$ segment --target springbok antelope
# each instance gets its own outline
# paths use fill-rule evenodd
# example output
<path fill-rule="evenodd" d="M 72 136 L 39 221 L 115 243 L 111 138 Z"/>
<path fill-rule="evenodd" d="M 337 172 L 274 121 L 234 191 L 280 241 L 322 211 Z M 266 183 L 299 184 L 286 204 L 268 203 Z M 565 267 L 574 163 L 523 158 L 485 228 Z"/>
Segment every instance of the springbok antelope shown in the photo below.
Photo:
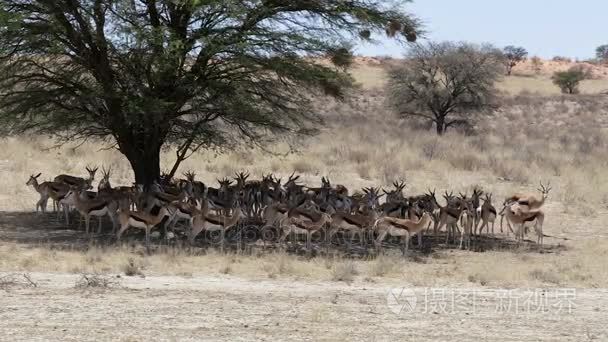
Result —
<path fill-rule="evenodd" d="M 491 235 L 494 236 L 494 227 L 497 214 L 496 208 L 492 204 L 492 194 L 486 194 L 482 206 L 477 209 L 477 214 L 480 219 L 481 220 L 477 223 L 481 223 L 481 227 L 476 225 L 475 229 L 477 234 L 481 235 L 483 231 L 484 227 L 486 227 L 488 232 L 490 232 L 490 222 L 491 224 Z M 502 234 L 502 227 L 501 232 Z"/>
<path fill-rule="evenodd" d="M 169 219 L 165 222 L 164 227 L 164 232 L 167 237 L 167 230 L 169 227 L 172 231 L 176 223 L 180 220 L 187 220 L 189 225 L 189 231 L 192 231 L 193 221 L 194 217 L 202 212 L 206 212 L 208 210 L 208 206 L 207 201 L 203 199 L 202 208 L 200 209 L 191 203 L 187 202 L 183 202 L 177 201 L 171 202 L 167 207 L 169 214 Z"/>
<path fill-rule="evenodd" d="M 186 200 L 191 192 L 191 186 L 181 189 L 178 195 L 174 195 L 158 190 L 163 188 L 158 187 L 153 191 L 147 194 L 145 211 L 148 212 L 153 208 L 157 206 L 161 206 L 163 207 L 167 206 L 171 203 L 177 201 L 182 202 Z"/>
<path fill-rule="evenodd" d="M 465 203 L 464 208 L 461 214 L 460 220 L 462 228 L 460 238 L 459 249 L 463 249 L 463 240 L 466 249 L 470 250 L 471 235 L 473 232 L 473 228 L 475 224 L 476 216 L 474 213 L 476 212 L 472 203 Z"/>
<path fill-rule="evenodd" d="M 97 233 L 101 233 L 102 223 L 101 218 L 106 215 L 109 216 L 113 224 L 113 233 L 116 229 L 116 210 L 118 209 L 117 202 L 110 199 L 99 199 L 85 200 L 81 198 L 82 194 L 80 189 L 74 186 L 70 190 L 65 197 L 65 201 L 72 204 L 84 219 L 85 223 L 86 234 L 89 234 L 90 218 L 92 216 L 97 216 L 99 221 Z"/>
<path fill-rule="evenodd" d="M 527 193 L 517 193 L 509 197 L 505 200 L 505 204 L 514 202 L 518 203 L 522 210 L 529 211 L 533 211 L 542 207 L 548 197 L 548 195 L 551 190 L 550 183 L 547 184 L 547 186 L 543 185 L 541 181 L 538 190 L 541 194 L 541 198 L 539 200 L 535 194 Z"/>
<path fill-rule="evenodd" d="M 469 214 L 473 216 L 474 220 L 473 228 L 476 230 L 477 225 L 478 225 L 481 218 L 479 214 L 478 215 L 479 210 L 477 209 L 481 208 L 481 206 L 480 199 L 484 192 L 476 187 L 473 188 L 473 193 L 470 199 L 468 199 L 468 203 L 472 206 L 469 208 L 473 211 Z M 472 231 L 473 234 L 475 234 L 475 231 Z"/>
<path fill-rule="evenodd" d="M 404 244 L 403 254 L 405 255 L 409 249 L 409 243 L 412 235 L 418 235 L 418 239 L 419 249 L 422 245 L 422 232 L 431 220 L 430 214 L 426 211 L 425 211 L 419 220 L 415 221 L 408 219 L 401 219 L 389 217 L 379 218 L 374 224 L 373 228 L 378 234 L 375 243 L 377 249 L 379 250 L 382 242 L 387 235 L 394 236 L 401 236 Z"/>
<path fill-rule="evenodd" d="M 272 226 L 280 224 L 282 219 L 286 218 L 289 208 L 286 204 L 280 203 L 273 203 L 263 208 L 262 213 L 262 218 L 266 226 Z"/>
<path fill-rule="evenodd" d="M 193 171 L 188 171 L 183 174 L 187 179 L 180 181 L 180 188 L 186 188 L 188 182 L 191 184 L 193 197 L 198 200 L 202 199 L 205 195 L 207 191 L 207 187 L 202 181 L 195 181 L 196 175 Z"/>
<path fill-rule="evenodd" d="M 435 206 L 439 208 L 439 212 L 438 217 L 439 223 L 434 227 L 435 231 L 434 233 L 436 237 L 438 232 L 443 228 L 443 226 L 447 226 L 446 245 L 449 241 L 450 231 L 455 240 L 457 230 L 458 230 L 457 224 L 459 220 L 464 207 L 463 202 L 459 199 L 454 197 L 446 192 L 444 196 L 447 202 L 446 206 L 442 206 L 441 207 L 434 196 L 431 199 L 434 203 Z"/>
<path fill-rule="evenodd" d="M 386 196 L 386 203 L 400 203 L 405 199 L 403 194 L 403 190 L 404 190 L 406 186 L 406 182 L 404 181 L 395 181 L 394 180 L 393 185 L 396 189 L 389 191 L 383 190 L 383 191 Z"/>
<path fill-rule="evenodd" d="M 353 214 L 342 212 L 336 212 L 331 217 L 331 227 L 328 233 L 327 238 L 328 243 L 331 243 L 333 237 L 338 231 L 342 230 L 348 232 L 350 236 L 351 245 L 355 235 L 358 235 L 359 241 L 363 242 L 363 237 L 365 233 L 371 230 L 371 228 L 378 217 L 378 213 L 374 210 L 369 210 L 369 215 L 358 214 Z"/>
<path fill-rule="evenodd" d="M 134 187 L 123 186 L 115 187 L 117 188 L 112 187 L 110 180 L 111 174 L 111 166 L 107 170 L 102 165 L 102 177 L 99 182 L 98 187 L 97 198 L 101 198 L 110 199 L 114 200 L 118 202 L 119 207 L 130 207 L 131 210 L 135 210 L 136 200 L 136 192 Z"/>
<path fill-rule="evenodd" d="M 89 178 L 86 179 L 84 178 L 63 174 L 59 175 L 54 178 L 54 181 L 57 182 L 63 183 L 69 186 L 74 186 L 74 187 L 90 189 L 92 188 L 92 183 L 95 177 L 98 167 L 92 168 L 92 169 L 86 166 L 86 170 L 89 174 Z"/>
<path fill-rule="evenodd" d="M 190 244 L 193 244 L 197 235 L 203 231 L 220 231 L 222 243 L 223 244 L 226 231 L 237 225 L 243 216 L 240 201 L 236 200 L 231 216 L 223 215 L 215 215 L 208 213 L 208 210 L 203 210 L 193 217 L 192 227 L 189 239 Z"/>
<path fill-rule="evenodd" d="M 31 186 L 40 194 L 40 198 L 36 205 L 36 210 L 37 212 L 39 207 L 42 212 L 46 212 L 46 208 L 49 197 L 53 200 L 53 210 L 59 214 L 59 201 L 64 198 L 69 190 L 69 186 L 63 183 L 47 181 L 42 183 L 38 183 L 38 177 L 42 174 L 40 173 L 37 175 L 31 175 L 27 183 L 26 181 L 26 186 Z"/>
<path fill-rule="evenodd" d="M 119 221 L 121 226 L 117 233 L 117 242 L 120 241 L 122 234 L 130 227 L 138 228 L 145 230 L 145 243 L 147 251 L 149 252 L 150 234 L 151 230 L 163 220 L 169 213 L 166 207 L 161 207 L 159 211 L 156 215 L 141 211 L 133 211 L 126 209 L 121 209 L 119 212 Z"/>
<path fill-rule="evenodd" d="M 36 175 L 30 175 L 30 179 L 26 182 L 26 186 L 32 186 L 35 191 L 39 193 L 40 197 L 36 204 L 36 213 L 40 209 L 43 213 L 46 212 L 46 208 L 49 196 L 48 191 L 48 184 L 45 183 L 39 184 L 37 179 L 42 174 L 40 173 Z"/>
<path fill-rule="evenodd" d="M 511 205 L 506 205 L 503 211 L 510 229 L 511 224 L 518 227 L 515 233 L 517 241 L 523 241 L 525 233 L 525 229 L 527 225 L 534 225 L 534 229 L 537 236 L 537 244 L 542 245 L 544 236 L 543 227 L 545 216 L 544 212 L 539 209 L 532 211 L 522 211 L 518 204 Z"/>
<path fill-rule="evenodd" d="M 326 224 L 331 223 L 332 219 L 329 214 L 324 213 L 320 213 L 318 220 L 312 221 L 305 220 L 297 217 L 289 217 L 285 218 L 281 224 L 282 230 L 282 234 L 279 240 L 279 244 L 283 244 L 287 236 L 291 233 L 298 235 L 306 235 L 306 247 L 309 251 L 311 247 L 311 242 L 312 234 L 322 229 Z"/>

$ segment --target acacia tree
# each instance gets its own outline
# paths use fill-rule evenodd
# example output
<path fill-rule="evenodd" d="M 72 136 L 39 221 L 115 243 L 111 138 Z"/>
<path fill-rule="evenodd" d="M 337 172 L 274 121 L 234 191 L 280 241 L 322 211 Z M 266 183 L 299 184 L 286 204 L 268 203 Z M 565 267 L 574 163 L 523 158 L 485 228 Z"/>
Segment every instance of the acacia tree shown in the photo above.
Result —
<path fill-rule="evenodd" d="M 389 101 L 402 117 L 420 117 L 435 123 L 437 135 L 441 135 L 450 127 L 470 124 L 469 117 L 472 113 L 495 107 L 497 90 L 494 84 L 503 72 L 503 58 L 501 52 L 489 45 L 477 46 L 472 44 L 447 42 L 439 43 L 431 42 L 425 45 L 419 43 L 411 47 L 403 64 L 394 68 L 389 71 L 388 94 Z"/>
<path fill-rule="evenodd" d="M 608 44 L 604 44 L 606 45 L 602 45 L 596 48 L 596 58 L 603 62 L 608 61 Z"/>
<path fill-rule="evenodd" d="M 567 94 L 578 94 L 580 82 L 591 77 L 590 72 L 582 67 L 574 66 L 569 69 L 565 71 L 559 71 L 554 73 L 552 77 L 553 83 L 559 87 L 562 93 Z"/>
<path fill-rule="evenodd" d="M 511 75 L 513 67 L 514 67 L 521 62 L 525 60 L 528 54 L 527 50 L 522 47 L 510 46 L 512 45 L 504 47 L 503 51 L 505 58 L 505 63 L 506 67 L 507 75 Z"/>
<path fill-rule="evenodd" d="M 386 31 L 400 41 L 415 40 L 419 29 L 416 18 L 403 11 L 403 5 L 410 1 L 331 0 L 4 0 L 0 4 L 0 126 L 9 134 L 28 132 L 54 135 L 63 140 L 101 138 L 114 145 L 131 163 L 137 183 L 150 184 L 160 176 L 159 153 L 164 146 L 177 146 L 177 158 L 173 173 L 181 161 L 198 148 L 230 146 L 245 139 L 252 143 L 261 143 L 282 133 L 306 133 L 322 119 L 312 109 L 311 95 L 318 93 L 339 97 L 352 80 L 342 69 L 316 63 L 312 57 L 338 51 L 344 57 L 343 44 L 358 38 L 369 39 L 373 34 Z"/>

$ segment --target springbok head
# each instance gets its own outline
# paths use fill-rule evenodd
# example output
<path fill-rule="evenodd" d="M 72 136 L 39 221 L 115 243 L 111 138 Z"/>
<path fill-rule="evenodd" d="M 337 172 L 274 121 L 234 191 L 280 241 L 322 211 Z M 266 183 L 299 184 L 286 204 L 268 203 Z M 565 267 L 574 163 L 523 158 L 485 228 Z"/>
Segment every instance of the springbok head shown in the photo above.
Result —
<path fill-rule="evenodd" d="M 542 181 L 541 183 L 540 181 L 540 188 L 537 190 L 542 193 L 543 200 L 547 198 L 550 191 L 551 191 L 550 182 L 547 183 L 547 186 L 543 185 Z"/>
<path fill-rule="evenodd" d="M 26 182 L 26 186 L 34 185 L 37 184 L 37 179 L 40 177 L 41 173 L 40 173 L 36 175 L 30 175 L 30 177 L 28 181 Z"/>

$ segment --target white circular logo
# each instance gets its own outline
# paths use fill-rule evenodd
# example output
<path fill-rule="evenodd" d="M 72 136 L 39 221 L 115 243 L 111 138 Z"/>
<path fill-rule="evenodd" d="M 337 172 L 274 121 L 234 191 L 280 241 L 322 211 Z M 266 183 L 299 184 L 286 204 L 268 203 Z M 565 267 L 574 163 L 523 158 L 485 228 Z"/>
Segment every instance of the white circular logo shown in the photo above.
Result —
<path fill-rule="evenodd" d="M 417 303 L 417 298 L 415 293 L 411 289 L 405 288 L 394 288 L 389 291 L 387 295 L 387 305 L 390 311 L 397 315 L 404 313 L 410 313 L 414 311 Z"/>

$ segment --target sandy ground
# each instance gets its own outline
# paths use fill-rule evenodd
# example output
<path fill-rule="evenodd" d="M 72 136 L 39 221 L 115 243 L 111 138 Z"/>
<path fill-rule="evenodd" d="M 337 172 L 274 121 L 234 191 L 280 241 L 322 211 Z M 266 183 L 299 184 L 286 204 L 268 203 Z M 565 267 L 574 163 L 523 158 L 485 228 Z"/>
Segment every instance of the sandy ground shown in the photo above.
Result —
<path fill-rule="evenodd" d="M 145 341 L 150 340 L 357 340 L 468 341 L 472 340 L 495 341 L 600 341 L 608 339 L 607 290 L 583 289 L 572 290 L 548 289 L 543 294 L 521 289 L 511 291 L 481 288 L 465 288 L 431 290 L 423 288 L 391 288 L 376 284 L 261 280 L 256 281 L 230 277 L 114 277 L 115 285 L 106 289 L 74 288 L 80 275 L 32 273 L 31 277 L 38 287 L 12 286 L 0 291 L 0 336 L 12 341 L 57 340 L 71 341 L 102 340 Z"/>

